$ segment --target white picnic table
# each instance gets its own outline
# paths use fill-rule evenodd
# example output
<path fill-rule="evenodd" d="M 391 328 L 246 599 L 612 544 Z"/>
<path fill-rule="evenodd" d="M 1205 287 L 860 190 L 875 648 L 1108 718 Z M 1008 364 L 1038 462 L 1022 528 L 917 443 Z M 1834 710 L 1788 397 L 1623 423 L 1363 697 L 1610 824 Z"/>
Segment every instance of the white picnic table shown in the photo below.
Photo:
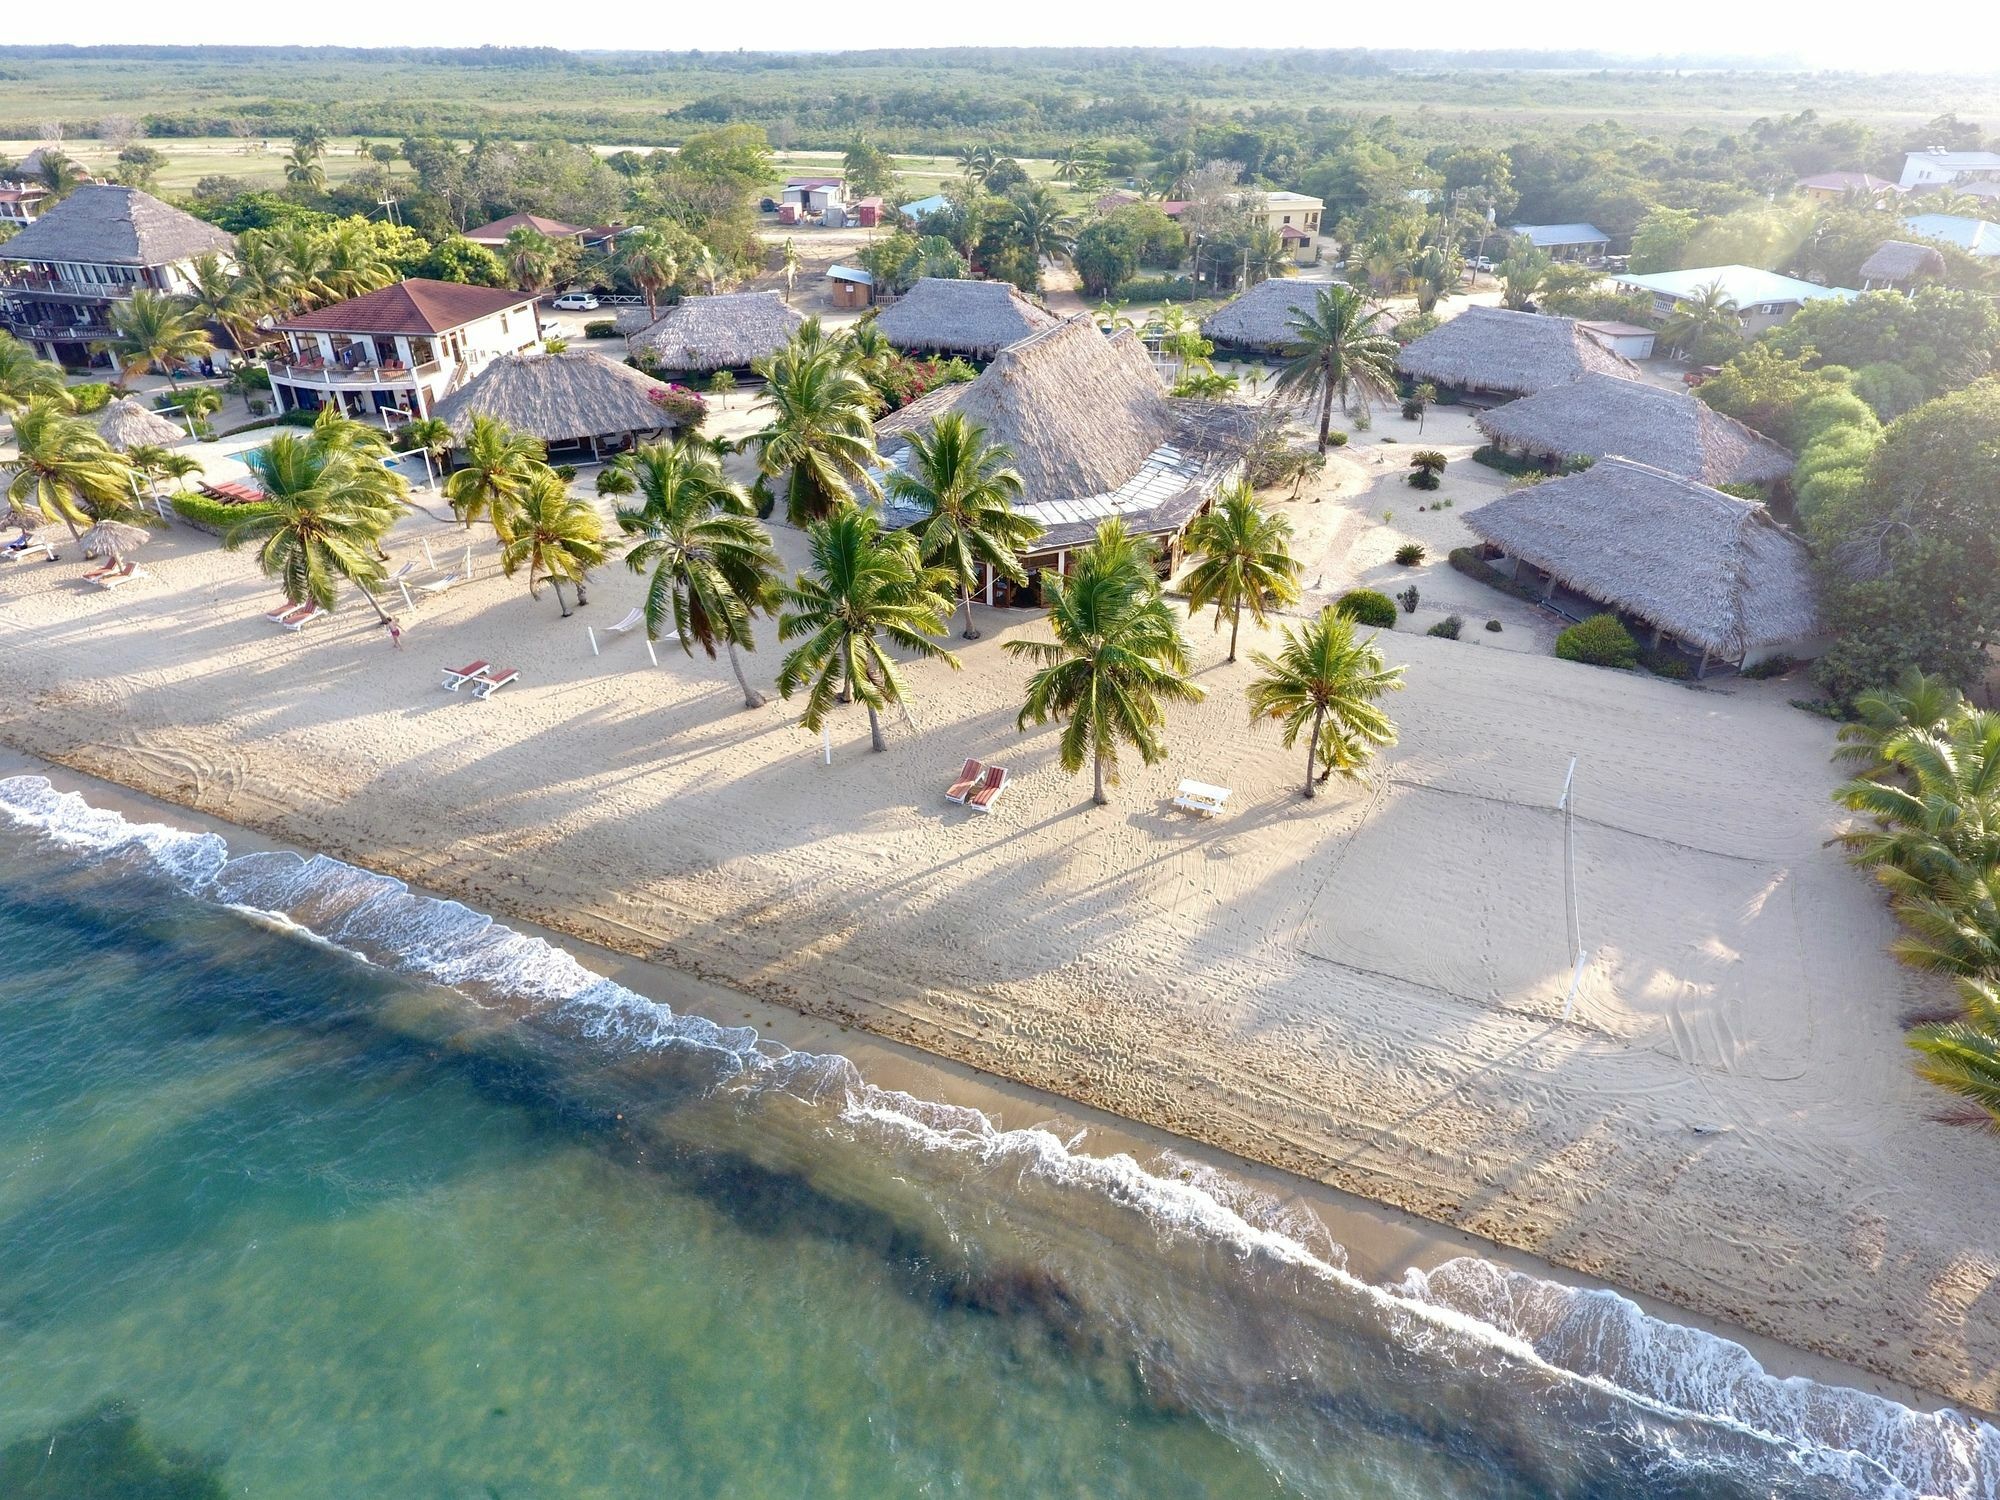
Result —
<path fill-rule="evenodd" d="M 1191 780 L 1184 780 L 1179 783 L 1172 805 L 1207 816 L 1220 813 L 1232 794 L 1231 789 Z"/>

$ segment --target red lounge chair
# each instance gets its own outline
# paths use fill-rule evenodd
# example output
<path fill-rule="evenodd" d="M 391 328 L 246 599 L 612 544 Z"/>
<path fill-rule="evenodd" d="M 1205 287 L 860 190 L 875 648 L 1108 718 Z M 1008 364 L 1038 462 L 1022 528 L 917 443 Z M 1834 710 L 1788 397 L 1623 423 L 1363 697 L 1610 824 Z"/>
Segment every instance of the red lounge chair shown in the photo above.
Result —
<path fill-rule="evenodd" d="M 485 680 L 484 676 L 489 664 L 481 659 L 459 669 L 442 668 L 445 680 L 441 684 L 446 691 L 456 692 L 468 682 L 479 683 Z"/>
<path fill-rule="evenodd" d="M 981 761 L 968 758 L 965 763 L 957 779 L 951 784 L 946 793 L 947 800 L 954 803 L 963 803 L 979 782 L 982 769 Z"/>
<path fill-rule="evenodd" d="M 312 607 L 309 603 L 293 603 L 287 602 L 278 608 L 265 614 L 267 620 L 276 624 L 287 624 L 292 618 L 305 612 Z"/>
<path fill-rule="evenodd" d="M 967 798 L 967 805 L 983 813 L 989 812 L 1003 790 L 1008 780 L 1008 772 L 1004 767 L 990 766 L 986 768 L 982 785 Z"/>
<path fill-rule="evenodd" d="M 475 682 L 474 691 L 476 699 L 486 700 L 501 689 L 517 680 L 520 674 L 519 669 L 508 668 L 490 671 Z"/>

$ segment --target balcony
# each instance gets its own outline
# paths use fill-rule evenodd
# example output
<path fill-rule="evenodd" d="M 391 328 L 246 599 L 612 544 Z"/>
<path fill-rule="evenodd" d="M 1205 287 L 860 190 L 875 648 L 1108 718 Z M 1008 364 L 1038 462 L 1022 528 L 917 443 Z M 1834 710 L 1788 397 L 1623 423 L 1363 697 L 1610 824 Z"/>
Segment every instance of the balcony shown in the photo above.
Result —
<path fill-rule="evenodd" d="M 0 291 L 38 298 L 70 301 L 107 302 L 127 299 L 141 287 L 131 284 L 112 285 L 97 283 L 67 281 L 45 273 L 25 271 L 15 271 L 0 276 Z"/>
<path fill-rule="evenodd" d="M 440 372 L 442 365 L 437 361 L 408 365 L 390 363 L 350 366 L 335 363 L 273 360 L 269 367 L 271 377 L 289 384 L 328 389 L 379 388 L 429 383 Z"/>
<path fill-rule="evenodd" d="M 0 309 L 0 323 L 19 339 L 88 342 L 110 339 L 113 331 L 107 324 L 94 322 L 80 324 L 64 320 L 53 321 L 35 317 L 15 308 Z"/>

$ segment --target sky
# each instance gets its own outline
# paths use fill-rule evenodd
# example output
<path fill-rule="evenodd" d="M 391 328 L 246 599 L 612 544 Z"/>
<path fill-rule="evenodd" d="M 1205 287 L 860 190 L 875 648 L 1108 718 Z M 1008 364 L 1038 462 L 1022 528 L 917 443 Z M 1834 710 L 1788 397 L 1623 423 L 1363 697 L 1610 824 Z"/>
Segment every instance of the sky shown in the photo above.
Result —
<path fill-rule="evenodd" d="M 304 6 L 272 0 L 203 0 L 197 4 L 163 4 L 156 0 L 101 0 L 86 6 L 11 4 L 3 40 L 15 43 L 179 43 L 403 45 L 548 45 L 576 49 L 820 50 L 885 45 L 1173 45 L 1467 48 L 1554 45 L 1650 56 L 1681 51 L 1801 57 L 1809 66 L 1876 71 L 1904 67 L 1962 71 L 1966 60 L 1934 45 L 1935 37 L 1993 34 L 1991 0 L 1932 0 L 1921 28 L 1886 26 L 1850 0 L 1839 0 L 1807 10 L 1766 0 L 1677 0 L 1672 5 L 1606 4 L 1601 0 L 1540 0 L 1529 9 L 1485 0 L 1433 0 L 1416 11 L 1394 6 L 1218 4 L 1213 0 L 1104 0 L 1044 10 L 1039 5 L 781 0 L 742 4 L 682 5 L 601 0 L 577 13 L 544 0 L 427 0 L 419 5 Z"/>

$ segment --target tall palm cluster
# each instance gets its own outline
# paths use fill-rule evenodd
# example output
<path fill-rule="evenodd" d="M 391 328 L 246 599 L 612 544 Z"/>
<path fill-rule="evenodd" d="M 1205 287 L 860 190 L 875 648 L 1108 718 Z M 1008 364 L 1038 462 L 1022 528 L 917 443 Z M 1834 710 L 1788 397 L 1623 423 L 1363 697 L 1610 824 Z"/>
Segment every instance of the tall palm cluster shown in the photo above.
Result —
<path fill-rule="evenodd" d="M 1971 707 L 1946 683 L 1911 669 L 1895 685 L 1857 699 L 1858 721 L 1842 729 L 1840 757 L 1861 764 L 1860 773 L 1837 790 L 1835 799 L 1869 821 L 1842 836 L 1855 861 L 1874 872 L 1905 932 L 1890 948 L 1902 962 L 1952 978 L 1962 1010 L 1956 1019 L 1912 1027 L 1906 1039 L 1919 1054 L 1918 1074 L 1967 1100 L 1983 1118 L 2000 1124 L 2000 715 Z"/>
<path fill-rule="evenodd" d="M 29 346 L 0 331 L 0 413 L 10 418 L 16 453 L 10 462 L 4 494 L 21 521 L 62 522 L 74 537 L 97 520 L 117 518 L 131 512 L 138 498 L 137 475 L 127 456 L 112 448 L 90 422 L 76 415 L 60 368 L 36 358 Z"/>

